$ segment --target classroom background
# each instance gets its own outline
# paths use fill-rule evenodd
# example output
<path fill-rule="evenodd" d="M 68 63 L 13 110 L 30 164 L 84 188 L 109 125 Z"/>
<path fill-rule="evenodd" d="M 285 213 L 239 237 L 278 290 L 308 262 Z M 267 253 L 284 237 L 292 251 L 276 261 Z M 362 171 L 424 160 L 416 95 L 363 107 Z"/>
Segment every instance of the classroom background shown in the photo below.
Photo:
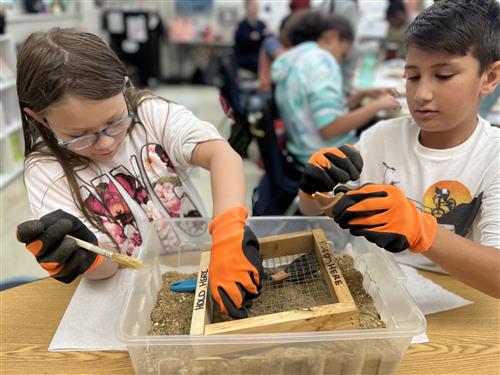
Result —
<path fill-rule="evenodd" d="M 269 96 L 262 95 L 258 74 L 235 63 L 235 32 L 239 23 L 245 16 L 245 0 L 177 0 L 161 1 L 139 0 L 94 0 L 80 1 L 58 0 L 1 0 L 0 9 L 0 156 L 1 265 L 0 280 L 2 289 L 48 276 L 15 238 L 16 225 L 31 217 L 22 176 L 23 156 L 22 130 L 16 92 L 15 68 L 16 54 L 26 37 L 33 32 L 58 27 L 77 27 L 84 28 L 104 38 L 126 64 L 129 75 L 136 86 L 150 89 L 162 96 L 185 106 L 201 119 L 211 122 L 243 157 L 247 182 L 247 207 L 258 215 L 285 215 L 294 213 L 297 184 L 285 168 L 293 168 L 283 146 L 283 126 L 268 111 Z M 258 5 L 258 18 L 264 22 L 269 33 L 278 36 L 281 21 L 294 10 L 305 7 L 341 13 L 345 6 L 352 5 L 355 10 L 355 42 L 353 52 L 354 58 L 350 60 L 352 88 L 395 87 L 400 93 L 401 110 L 397 112 L 381 111 L 373 121 L 408 113 L 404 98 L 403 61 L 398 53 L 399 46 L 386 14 L 390 2 L 383 0 L 336 1 L 330 0 L 259 0 Z M 198 169 L 193 171 L 193 177 L 207 209 L 211 209 L 210 185 L 206 184 L 207 172 Z M 499 123 L 500 113 L 498 95 L 488 98 L 483 115 L 493 122 Z M 431 0 L 404 1 L 407 19 L 403 20 L 404 25 L 422 9 L 430 4 Z M 236 121 L 227 116 L 220 101 L 221 95 L 236 111 Z"/>

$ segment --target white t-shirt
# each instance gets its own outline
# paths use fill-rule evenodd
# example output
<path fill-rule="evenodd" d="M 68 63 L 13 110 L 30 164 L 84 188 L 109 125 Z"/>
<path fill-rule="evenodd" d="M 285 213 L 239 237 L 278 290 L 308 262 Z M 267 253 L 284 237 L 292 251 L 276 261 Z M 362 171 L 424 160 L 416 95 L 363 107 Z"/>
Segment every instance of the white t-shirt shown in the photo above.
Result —
<path fill-rule="evenodd" d="M 360 184 L 371 183 L 391 184 L 398 186 L 419 209 L 436 217 L 439 223 L 449 229 L 478 243 L 500 248 L 500 128 L 493 126 L 482 118 L 478 118 L 478 123 L 474 132 L 464 143 L 449 149 L 432 149 L 422 146 L 418 140 L 419 128 L 411 117 L 402 117 L 381 122 L 362 133 L 358 145 L 364 161 L 364 167 L 359 180 Z M 413 254 L 407 250 L 395 255 L 397 261 L 426 269 L 441 271 L 443 270 L 421 254 Z"/>
<path fill-rule="evenodd" d="M 99 171 L 89 168 L 77 172 L 83 198 L 90 209 L 98 215 L 106 228 L 120 246 L 122 252 L 131 254 L 135 247 L 141 245 L 149 223 L 152 219 L 206 216 L 204 206 L 188 176 L 192 151 L 198 143 L 222 138 L 214 126 L 197 118 L 189 111 L 182 106 L 155 98 L 148 98 L 140 104 L 137 115 L 140 121 L 126 137 L 120 146 L 113 160 L 96 163 Z M 33 217 L 38 218 L 57 209 L 61 209 L 76 216 L 92 229 L 100 241 L 110 242 L 109 238 L 89 224 L 74 202 L 68 182 L 60 165 L 56 160 L 33 156 L 27 160 L 25 168 L 25 180 L 28 192 L 28 197 Z M 185 225 L 171 226 L 165 225 L 160 234 L 162 241 L 166 241 L 171 245 L 182 239 L 183 233 L 196 234 L 204 232 L 206 226 Z"/>

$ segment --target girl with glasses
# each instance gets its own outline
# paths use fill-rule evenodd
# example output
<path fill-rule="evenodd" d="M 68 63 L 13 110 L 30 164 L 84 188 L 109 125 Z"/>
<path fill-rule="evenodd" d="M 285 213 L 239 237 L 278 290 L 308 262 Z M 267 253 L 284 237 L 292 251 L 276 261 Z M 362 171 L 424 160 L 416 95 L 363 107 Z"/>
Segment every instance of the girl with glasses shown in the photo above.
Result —
<path fill-rule="evenodd" d="M 115 274 L 117 266 L 110 261 L 80 248 L 71 240 L 64 238 L 68 234 L 113 250 L 129 254 L 142 243 L 148 222 L 155 219 L 206 216 L 203 205 L 187 175 L 190 167 L 199 166 L 210 171 L 213 201 L 213 219 L 208 228 L 212 236 L 212 251 L 210 269 L 210 287 L 223 312 L 237 318 L 246 316 L 245 306 L 260 293 L 262 266 L 256 237 L 245 224 L 248 213 L 244 206 L 244 177 L 241 159 L 211 124 L 200 120 L 185 108 L 147 91 L 136 90 L 129 81 L 124 66 L 112 50 L 97 36 L 80 30 L 55 28 L 47 32 L 37 32 L 28 37 L 19 54 L 17 68 L 17 87 L 25 141 L 25 167 L 24 176 L 34 220 L 18 225 L 18 238 L 54 278 L 69 283 L 81 274 L 90 279 L 102 279 Z M 184 235 L 200 235 L 207 227 L 193 224 L 169 225 L 159 229 L 164 249 L 175 249 Z"/>

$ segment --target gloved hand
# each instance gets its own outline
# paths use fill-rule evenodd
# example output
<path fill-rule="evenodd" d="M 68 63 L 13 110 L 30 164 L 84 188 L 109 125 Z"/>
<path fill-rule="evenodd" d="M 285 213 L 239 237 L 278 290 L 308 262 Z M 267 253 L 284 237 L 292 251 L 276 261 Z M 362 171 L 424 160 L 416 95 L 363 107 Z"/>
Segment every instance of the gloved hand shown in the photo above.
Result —
<path fill-rule="evenodd" d="M 424 252 L 430 248 L 436 238 L 437 222 L 433 216 L 420 212 L 411 201 L 410 202 L 398 187 L 391 185 L 366 184 L 354 191 L 342 185 L 335 189 L 335 193 L 343 192 L 345 193 L 332 208 L 334 219 L 342 228 L 347 229 L 355 236 L 363 236 L 369 241 L 391 252 L 396 253 L 408 249 L 413 252 L 418 253 Z"/>
<path fill-rule="evenodd" d="M 76 245 L 75 241 L 64 237 L 68 234 L 83 240 L 97 245 L 98 242 L 96 236 L 76 217 L 59 209 L 48 214 L 42 217 L 38 220 L 32 220 L 19 224 L 17 228 L 17 237 L 19 241 L 26 244 L 26 248 L 34 255 L 42 267 L 49 272 L 50 276 L 65 283 L 70 283 L 79 275 L 89 270 L 94 269 L 100 265 L 105 257 L 83 249 Z"/>
<path fill-rule="evenodd" d="M 234 318 L 246 318 L 248 314 L 245 308 L 251 306 L 252 300 L 259 295 L 262 283 L 263 271 L 262 260 L 259 254 L 259 243 L 252 230 L 244 225 L 248 214 L 247 210 L 242 207 L 236 207 L 228 210 L 217 216 L 209 225 L 209 231 L 212 236 L 212 246 L 209 270 L 209 283 L 213 297 L 220 307 L 222 312 L 226 313 Z"/>
<path fill-rule="evenodd" d="M 304 192 L 310 194 L 317 192 L 329 192 L 339 183 L 345 183 L 349 181 L 358 179 L 363 166 L 363 161 L 361 155 L 357 149 L 353 146 L 347 144 L 337 148 L 325 148 L 313 154 L 306 165 L 302 176 L 299 183 L 300 189 Z"/>

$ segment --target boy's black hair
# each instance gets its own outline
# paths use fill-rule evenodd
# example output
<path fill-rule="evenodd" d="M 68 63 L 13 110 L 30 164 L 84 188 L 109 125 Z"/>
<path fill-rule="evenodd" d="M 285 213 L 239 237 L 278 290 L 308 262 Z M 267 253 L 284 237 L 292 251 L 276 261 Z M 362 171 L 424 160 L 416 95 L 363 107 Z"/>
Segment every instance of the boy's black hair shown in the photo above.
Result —
<path fill-rule="evenodd" d="M 325 14 L 319 11 L 308 11 L 303 11 L 295 15 L 288 21 L 286 26 L 288 39 L 293 47 L 294 46 L 307 41 L 317 41 L 324 32 L 331 30 L 337 31 L 341 40 L 353 41 L 354 35 L 352 27 L 348 20 L 341 16 L 330 14 Z"/>
<path fill-rule="evenodd" d="M 409 26 L 406 33 L 406 49 L 412 46 L 423 50 L 442 51 L 452 54 L 466 55 L 469 51 L 479 62 L 481 73 L 493 63 L 500 59 L 500 6 L 497 0 L 440 0 L 421 12 Z"/>

